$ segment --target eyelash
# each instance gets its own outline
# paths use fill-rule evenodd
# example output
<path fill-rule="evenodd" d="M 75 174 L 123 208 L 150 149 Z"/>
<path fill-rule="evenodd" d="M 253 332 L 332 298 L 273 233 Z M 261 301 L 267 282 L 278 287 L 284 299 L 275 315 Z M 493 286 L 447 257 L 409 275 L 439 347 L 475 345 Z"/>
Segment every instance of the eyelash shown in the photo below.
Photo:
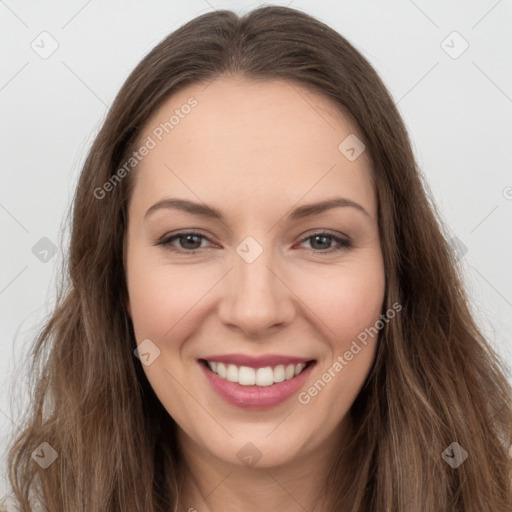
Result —
<path fill-rule="evenodd" d="M 187 254 L 195 254 L 201 251 L 201 248 L 188 250 L 172 246 L 171 242 L 177 239 L 184 238 L 188 235 L 196 236 L 203 239 L 207 239 L 207 237 L 200 233 L 194 232 L 181 232 L 168 237 L 164 237 L 155 244 L 159 246 L 162 246 L 167 250 L 178 253 Z M 318 254 L 329 254 L 348 249 L 352 247 L 351 241 L 334 235 L 328 232 L 320 231 L 303 238 L 301 242 L 309 240 L 316 237 L 322 237 L 329 238 L 338 243 L 340 247 L 321 250 L 309 249 Z"/>

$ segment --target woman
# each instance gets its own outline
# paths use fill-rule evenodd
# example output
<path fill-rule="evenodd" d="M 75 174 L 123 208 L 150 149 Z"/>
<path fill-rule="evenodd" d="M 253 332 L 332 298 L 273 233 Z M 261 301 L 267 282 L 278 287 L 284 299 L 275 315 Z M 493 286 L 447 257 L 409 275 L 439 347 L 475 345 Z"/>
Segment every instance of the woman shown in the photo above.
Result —
<path fill-rule="evenodd" d="M 21 510 L 30 511 L 29 502 L 42 504 L 47 510 L 100 511 L 242 510 L 381 511 L 509 511 L 512 501 L 512 396 L 503 365 L 471 318 L 456 267 L 422 184 L 404 125 L 388 92 L 372 67 L 341 35 L 304 13 L 284 7 L 262 7 L 241 18 L 226 10 L 199 16 L 166 38 L 137 66 L 120 91 L 83 167 L 74 201 L 69 276 L 51 319 L 40 334 L 33 352 L 34 397 L 23 432 L 14 440 L 9 456 L 10 480 Z"/>

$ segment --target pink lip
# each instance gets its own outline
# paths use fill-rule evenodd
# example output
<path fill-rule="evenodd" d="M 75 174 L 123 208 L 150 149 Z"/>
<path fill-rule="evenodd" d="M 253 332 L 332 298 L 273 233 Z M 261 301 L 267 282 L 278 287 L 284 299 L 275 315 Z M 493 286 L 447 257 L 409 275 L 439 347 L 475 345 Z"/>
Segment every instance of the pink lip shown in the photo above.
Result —
<path fill-rule="evenodd" d="M 306 363 L 312 359 L 274 354 L 275 355 L 250 356 L 243 354 L 225 354 L 223 355 L 208 356 L 201 359 L 203 359 L 214 362 L 219 362 L 237 365 L 238 366 L 245 366 L 257 369 L 270 366 L 273 367 L 281 364 L 285 365 L 292 364 Z"/>
<path fill-rule="evenodd" d="M 245 386 L 225 380 L 210 370 L 204 362 L 200 361 L 198 363 L 213 389 L 219 396 L 232 405 L 247 409 L 265 409 L 277 406 L 296 394 L 305 383 L 309 376 L 315 364 L 314 362 L 306 367 L 298 376 L 288 380 L 268 386 Z M 298 362 L 305 362 L 309 360 L 302 359 Z"/>

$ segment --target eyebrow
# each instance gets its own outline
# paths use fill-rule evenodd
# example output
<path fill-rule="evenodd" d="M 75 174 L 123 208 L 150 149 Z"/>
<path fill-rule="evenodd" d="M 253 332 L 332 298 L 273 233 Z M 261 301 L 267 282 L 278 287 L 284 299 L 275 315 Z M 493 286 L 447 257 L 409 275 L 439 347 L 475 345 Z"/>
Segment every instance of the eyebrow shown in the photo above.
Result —
<path fill-rule="evenodd" d="M 171 198 L 167 198 L 156 203 L 147 210 L 144 219 L 145 220 L 152 214 L 158 210 L 163 209 L 177 209 L 200 217 L 214 219 L 224 222 L 224 217 L 220 211 L 207 205 L 185 199 Z M 333 208 L 342 207 L 351 207 L 369 217 L 371 215 L 360 204 L 348 199 L 339 197 L 335 197 L 324 201 L 305 205 L 296 208 L 286 215 L 287 220 L 297 220 L 322 213 Z"/>

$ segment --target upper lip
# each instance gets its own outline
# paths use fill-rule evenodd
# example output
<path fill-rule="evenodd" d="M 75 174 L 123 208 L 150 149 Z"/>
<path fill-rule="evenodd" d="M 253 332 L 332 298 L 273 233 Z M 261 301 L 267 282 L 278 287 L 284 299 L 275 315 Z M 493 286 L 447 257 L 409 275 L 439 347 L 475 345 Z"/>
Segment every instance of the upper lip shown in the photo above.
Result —
<path fill-rule="evenodd" d="M 276 366 L 281 364 L 286 365 L 291 364 L 306 363 L 314 359 L 292 356 L 274 354 L 254 356 L 243 354 L 224 354 L 222 355 L 213 355 L 201 358 L 208 361 L 227 363 L 233 364 L 237 366 L 245 366 L 253 368 L 259 368 Z"/>

